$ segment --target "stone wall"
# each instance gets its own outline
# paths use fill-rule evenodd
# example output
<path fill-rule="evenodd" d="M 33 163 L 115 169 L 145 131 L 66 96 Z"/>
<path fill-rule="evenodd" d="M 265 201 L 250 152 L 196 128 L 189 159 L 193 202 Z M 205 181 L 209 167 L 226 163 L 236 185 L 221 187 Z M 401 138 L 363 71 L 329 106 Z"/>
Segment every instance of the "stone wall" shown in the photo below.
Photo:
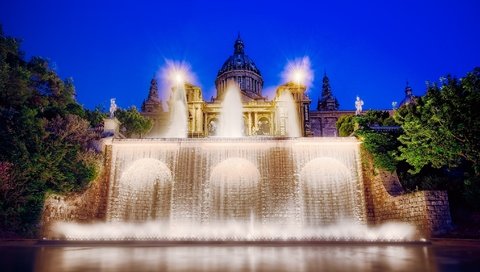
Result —
<path fill-rule="evenodd" d="M 429 236 L 444 233 L 450 229 L 452 224 L 450 215 L 448 197 L 446 191 L 419 191 L 411 193 L 405 193 L 402 188 L 396 174 L 384 171 L 374 168 L 371 156 L 362 148 L 362 158 L 363 178 L 365 186 L 366 207 L 368 220 L 370 224 L 377 224 L 388 221 L 400 221 L 414 224 L 423 235 Z"/>
<path fill-rule="evenodd" d="M 59 221 L 68 222 L 72 222 L 87 223 L 97 221 L 104 221 L 106 217 L 108 193 L 109 187 L 110 166 L 112 145 L 106 145 L 104 153 L 104 161 L 101 168 L 101 172 L 97 179 L 91 182 L 90 186 L 82 194 L 74 194 L 64 195 L 50 194 L 46 198 L 42 215 L 42 230 L 41 232 L 43 237 L 51 237 L 51 230 L 52 224 Z"/>
<path fill-rule="evenodd" d="M 339 118 L 344 115 L 354 115 L 355 111 L 336 110 L 338 111 L 310 111 L 309 115 L 310 119 L 311 129 L 313 133 L 313 136 L 318 137 L 338 137 L 338 130 L 336 124 Z"/>

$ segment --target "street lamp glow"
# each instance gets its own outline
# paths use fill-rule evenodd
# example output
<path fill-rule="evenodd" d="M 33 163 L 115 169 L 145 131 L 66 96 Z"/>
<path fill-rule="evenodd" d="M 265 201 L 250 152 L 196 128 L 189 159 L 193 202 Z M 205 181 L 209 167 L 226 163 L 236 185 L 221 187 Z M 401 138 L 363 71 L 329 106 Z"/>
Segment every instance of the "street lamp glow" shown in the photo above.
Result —
<path fill-rule="evenodd" d="M 186 83 L 190 83 L 195 84 L 195 77 L 191 71 L 189 64 L 184 61 L 180 61 L 166 60 L 166 65 L 162 68 L 161 73 L 162 79 L 167 85 L 166 89 Z"/>
<path fill-rule="evenodd" d="M 183 74 L 179 71 L 177 71 L 174 76 L 174 79 L 177 84 L 182 84 L 184 82 L 184 78 Z"/>
<path fill-rule="evenodd" d="M 308 57 L 304 57 L 302 58 L 298 58 L 294 60 L 288 62 L 283 71 L 282 76 L 284 82 L 292 82 L 298 84 L 304 85 L 308 88 L 312 84 L 313 80 L 313 72 L 311 68 L 310 61 Z"/>
<path fill-rule="evenodd" d="M 296 69 L 292 71 L 292 77 L 294 82 L 298 84 L 304 84 L 305 78 L 305 71 L 304 71 L 300 69 Z"/>

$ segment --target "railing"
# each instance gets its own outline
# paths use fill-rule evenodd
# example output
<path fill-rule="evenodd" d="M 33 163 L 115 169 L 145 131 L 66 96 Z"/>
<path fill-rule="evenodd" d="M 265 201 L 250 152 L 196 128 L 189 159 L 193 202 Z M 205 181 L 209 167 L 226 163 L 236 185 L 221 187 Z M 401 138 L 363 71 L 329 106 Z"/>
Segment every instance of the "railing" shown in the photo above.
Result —
<path fill-rule="evenodd" d="M 377 132 L 400 132 L 402 130 L 400 126 L 370 126 L 369 128 Z"/>

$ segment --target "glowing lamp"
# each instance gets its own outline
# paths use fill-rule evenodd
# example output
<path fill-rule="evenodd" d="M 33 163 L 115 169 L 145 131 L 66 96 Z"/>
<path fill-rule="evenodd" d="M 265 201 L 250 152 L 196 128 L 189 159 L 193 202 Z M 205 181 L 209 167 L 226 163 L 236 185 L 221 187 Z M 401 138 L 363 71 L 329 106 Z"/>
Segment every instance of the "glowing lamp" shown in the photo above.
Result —
<path fill-rule="evenodd" d="M 293 72 L 293 73 L 292 77 L 295 83 L 299 84 L 303 84 L 306 76 L 304 71 L 300 69 L 295 69 Z"/>
<path fill-rule="evenodd" d="M 313 80 L 313 71 L 311 68 L 310 61 L 308 57 L 302 57 L 304 58 L 299 58 L 288 62 L 282 73 L 282 77 L 285 82 L 289 82 L 300 85 L 304 85 L 308 88 L 311 84 Z"/>
<path fill-rule="evenodd" d="M 177 84 L 182 84 L 184 80 L 184 79 L 183 75 L 179 72 L 176 72 L 174 76 L 174 79 Z"/>

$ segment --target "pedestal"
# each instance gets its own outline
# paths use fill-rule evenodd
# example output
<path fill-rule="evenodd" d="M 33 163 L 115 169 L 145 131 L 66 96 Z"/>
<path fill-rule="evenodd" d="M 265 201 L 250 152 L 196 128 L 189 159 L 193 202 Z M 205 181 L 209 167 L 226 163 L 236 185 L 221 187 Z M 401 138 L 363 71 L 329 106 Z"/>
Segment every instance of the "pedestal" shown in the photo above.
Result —
<path fill-rule="evenodd" d="M 120 125 L 121 124 L 118 120 L 118 119 L 114 117 L 115 118 L 105 118 L 104 121 L 104 129 L 103 134 L 108 137 L 108 136 L 112 136 L 116 139 L 119 135 L 119 131 Z"/>

